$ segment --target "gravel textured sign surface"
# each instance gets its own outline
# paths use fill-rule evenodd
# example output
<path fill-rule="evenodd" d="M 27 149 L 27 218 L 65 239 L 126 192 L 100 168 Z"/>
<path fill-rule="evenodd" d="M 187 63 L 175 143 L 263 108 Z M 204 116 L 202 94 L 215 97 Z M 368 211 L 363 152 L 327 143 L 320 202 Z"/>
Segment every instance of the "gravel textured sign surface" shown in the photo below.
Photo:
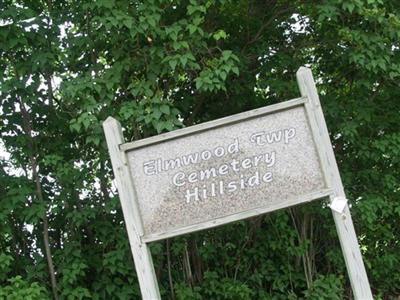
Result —
<path fill-rule="evenodd" d="M 319 160 L 305 112 L 304 107 L 295 107 L 287 110 L 242 121 L 232 125 L 228 125 L 132 150 L 127 153 L 144 227 L 145 235 L 160 234 L 183 227 L 262 207 L 281 207 L 283 202 L 290 202 L 293 206 L 293 200 L 326 188 Z"/>

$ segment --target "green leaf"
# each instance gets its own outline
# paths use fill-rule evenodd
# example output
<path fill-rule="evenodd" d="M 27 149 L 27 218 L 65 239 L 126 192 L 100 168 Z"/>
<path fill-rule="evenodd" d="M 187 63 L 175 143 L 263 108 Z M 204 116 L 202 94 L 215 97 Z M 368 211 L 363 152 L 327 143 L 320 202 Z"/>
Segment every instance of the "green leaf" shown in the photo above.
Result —
<path fill-rule="evenodd" d="M 170 107 L 166 104 L 164 104 L 160 106 L 160 108 L 161 112 L 167 115 L 170 115 Z"/>
<path fill-rule="evenodd" d="M 221 70 L 220 75 L 221 79 L 225 81 L 227 76 L 226 72 L 222 71 Z"/>
<path fill-rule="evenodd" d="M 218 41 L 218 40 L 222 39 L 226 39 L 227 37 L 226 32 L 223 30 L 219 30 L 213 34 L 213 38 Z"/>
<path fill-rule="evenodd" d="M 187 7 L 187 11 L 188 15 L 192 15 L 193 13 L 197 11 L 198 7 L 197 9 L 197 6 L 189 5 Z"/>
<path fill-rule="evenodd" d="M 161 117 L 162 113 L 160 109 L 161 108 L 155 107 L 154 106 L 153 117 L 158 120 Z"/>
<path fill-rule="evenodd" d="M 155 122 L 157 123 L 153 124 L 158 134 L 162 132 L 165 127 L 164 126 L 164 122 L 162 121 L 158 121 L 160 122 Z"/>
<path fill-rule="evenodd" d="M 168 131 L 172 131 L 174 128 L 173 122 L 171 120 L 167 120 L 165 123 L 164 127 L 165 125 L 165 127 Z"/>
<path fill-rule="evenodd" d="M 239 75 L 239 71 L 238 66 L 237 68 L 236 66 L 232 68 L 232 72 L 236 74 L 238 77 Z"/>
<path fill-rule="evenodd" d="M 153 27 L 156 27 L 156 21 L 153 16 L 149 16 L 147 19 L 149 24 Z"/>
<path fill-rule="evenodd" d="M 197 31 L 198 29 L 198 27 L 192 24 L 188 24 L 187 28 L 188 28 L 190 36 L 191 35 Z"/>
<path fill-rule="evenodd" d="M 172 70 L 174 71 L 176 67 L 177 63 L 178 62 L 174 59 L 170 59 L 172 60 L 169 60 L 169 64 Z"/>
<path fill-rule="evenodd" d="M 182 55 L 181 57 L 180 55 L 180 60 L 183 67 L 185 67 L 188 60 L 186 55 Z"/>
<path fill-rule="evenodd" d="M 124 25 L 129 29 L 131 29 L 133 24 L 133 22 L 131 20 L 127 19 L 126 18 L 123 22 Z"/>
<path fill-rule="evenodd" d="M 200 90 L 203 85 L 203 82 L 201 78 L 196 78 L 195 82 L 196 84 L 196 89 Z"/>
<path fill-rule="evenodd" d="M 232 51 L 230 50 L 226 50 L 222 52 L 222 59 L 226 61 L 231 57 L 232 53 Z"/>

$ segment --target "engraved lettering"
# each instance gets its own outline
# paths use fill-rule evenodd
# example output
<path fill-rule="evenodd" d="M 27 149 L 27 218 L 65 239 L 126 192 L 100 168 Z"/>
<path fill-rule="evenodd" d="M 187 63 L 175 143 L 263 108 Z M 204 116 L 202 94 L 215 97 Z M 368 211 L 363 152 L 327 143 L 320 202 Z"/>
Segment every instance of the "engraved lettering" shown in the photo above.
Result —
<path fill-rule="evenodd" d="M 240 171 L 239 170 L 238 166 L 239 164 L 239 160 L 238 162 L 235 158 L 234 161 L 233 159 L 231 163 L 232 169 L 236 172 Z"/>
<path fill-rule="evenodd" d="M 260 184 L 259 177 L 259 172 L 257 171 L 256 170 L 255 175 L 251 176 L 248 180 L 248 185 L 251 187 L 255 186 Z"/>
<path fill-rule="evenodd" d="M 185 174 L 183 172 L 180 172 L 176 173 L 173 177 L 173 181 L 174 185 L 179 186 L 177 187 L 182 186 L 185 184 L 185 181 L 182 180 L 185 178 Z"/>
<path fill-rule="evenodd" d="M 239 152 L 239 143 L 238 138 L 235 138 L 234 142 L 233 143 L 229 145 L 227 149 L 230 154 L 236 153 Z"/>
<path fill-rule="evenodd" d="M 227 174 L 229 170 L 229 166 L 225 164 L 222 164 L 218 169 L 218 173 L 221 175 L 225 175 Z"/>
<path fill-rule="evenodd" d="M 178 168 L 182 167 L 181 166 L 181 162 L 180 158 L 175 158 L 177 159 L 172 159 L 165 161 L 165 166 L 164 166 L 165 168 L 163 169 L 168 170 Z"/>
<path fill-rule="evenodd" d="M 275 151 L 274 151 L 270 153 L 266 153 L 265 156 L 265 161 L 267 165 L 267 167 L 271 167 L 275 165 L 275 160 L 276 154 L 275 156 Z"/>
<path fill-rule="evenodd" d="M 186 155 L 182 157 L 183 163 L 186 166 L 192 164 L 196 164 L 198 161 L 198 155 L 199 157 L 198 153 L 194 153 L 192 154 Z"/>
<path fill-rule="evenodd" d="M 188 177 L 188 182 L 190 183 L 194 183 L 198 181 L 198 174 L 195 172 L 193 172 L 189 174 Z"/>
<path fill-rule="evenodd" d="M 215 148 L 214 152 L 215 156 L 220 157 L 224 156 L 225 154 L 225 149 L 223 147 L 219 146 L 220 147 Z"/>
<path fill-rule="evenodd" d="M 209 168 L 211 169 L 201 170 L 199 173 L 200 180 L 203 180 L 208 179 L 212 177 L 216 177 L 217 176 L 216 171 L 216 169 L 214 168 Z"/>
<path fill-rule="evenodd" d="M 263 146 L 261 145 L 265 145 L 265 142 L 262 142 L 262 137 L 264 136 L 264 132 L 257 132 L 259 133 L 255 133 L 250 137 L 250 141 L 257 144 L 258 145 Z"/>
<path fill-rule="evenodd" d="M 273 143 L 278 142 L 280 141 L 282 136 L 282 132 L 280 131 L 275 132 L 267 133 L 265 136 L 268 144 L 272 144 Z"/>
<path fill-rule="evenodd" d="M 186 199 L 186 203 L 190 203 L 191 201 L 191 199 L 193 196 L 195 201 L 199 201 L 199 192 L 197 187 L 195 187 L 193 192 L 190 192 L 190 190 L 186 190 L 186 196 L 185 194 Z"/>
<path fill-rule="evenodd" d="M 153 175 L 157 174 L 156 169 L 156 165 L 154 160 L 146 162 L 143 165 L 143 169 L 145 174 L 148 175 Z"/>
<path fill-rule="evenodd" d="M 291 128 L 289 129 L 285 129 L 284 132 L 284 139 L 286 144 L 288 144 L 290 139 L 291 139 L 295 136 L 296 132 L 295 128 Z"/>
<path fill-rule="evenodd" d="M 201 153 L 201 157 L 203 160 L 207 160 L 211 158 L 211 152 L 208 150 L 206 150 Z"/>
<path fill-rule="evenodd" d="M 250 142 L 254 143 L 257 145 L 262 146 L 267 144 L 271 144 L 278 143 L 282 141 L 286 144 L 288 144 L 292 138 L 294 138 L 296 134 L 296 129 L 294 128 L 290 128 L 286 129 L 268 132 L 259 132 L 255 133 L 250 136 Z"/>
<path fill-rule="evenodd" d="M 232 193 L 233 192 L 237 190 L 237 183 L 234 181 L 230 182 L 228 184 L 228 191 Z"/>
<path fill-rule="evenodd" d="M 263 178 L 262 178 L 265 183 L 267 183 L 271 182 L 273 178 L 272 176 L 272 172 L 268 172 L 264 174 Z"/>
<path fill-rule="evenodd" d="M 241 165 L 243 169 L 246 169 L 251 168 L 252 164 L 251 163 L 251 159 L 247 158 L 243 160 Z"/>

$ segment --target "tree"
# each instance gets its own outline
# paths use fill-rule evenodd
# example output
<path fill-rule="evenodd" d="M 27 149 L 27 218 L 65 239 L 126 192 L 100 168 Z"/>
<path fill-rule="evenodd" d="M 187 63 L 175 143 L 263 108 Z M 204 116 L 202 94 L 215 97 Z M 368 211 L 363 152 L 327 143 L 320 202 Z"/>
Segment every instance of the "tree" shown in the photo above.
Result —
<path fill-rule="evenodd" d="M 398 201 L 400 171 L 399 96 L 400 59 L 399 52 L 400 22 L 400 4 L 393 0 L 334 0 L 309 3 L 302 1 L 129 1 L 125 0 L 89 1 L 6 1 L 0 9 L 1 120 L 0 131 L 3 144 L 11 159 L 1 161 L 0 183 L 0 298 L 19 299 L 29 295 L 36 299 L 52 298 L 69 299 L 138 299 L 140 295 L 118 198 L 112 182 L 112 172 L 100 123 L 108 116 L 117 117 L 125 129 L 125 135 L 134 140 L 296 97 L 299 93 L 295 81 L 295 72 L 300 65 L 310 65 L 318 81 L 323 107 L 346 189 L 351 203 L 354 220 L 374 294 L 384 300 L 399 295 L 400 277 L 398 270 L 400 263 L 399 227 L 400 205 Z M 285 210 L 211 230 L 152 244 L 152 252 L 163 298 L 178 299 L 318 299 L 351 298 L 351 291 L 330 212 L 321 208 L 321 201 Z"/>

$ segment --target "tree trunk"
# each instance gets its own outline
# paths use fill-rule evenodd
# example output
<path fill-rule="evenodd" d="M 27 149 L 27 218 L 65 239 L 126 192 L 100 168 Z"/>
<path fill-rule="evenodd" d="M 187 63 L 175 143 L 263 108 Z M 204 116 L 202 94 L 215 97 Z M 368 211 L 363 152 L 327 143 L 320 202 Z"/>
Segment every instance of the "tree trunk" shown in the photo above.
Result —
<path fill-rule="evenodd" d="M 22 100 L 23 99 L 19 99 L 23 123 L 24 131 L 28 139 L 29 158 L 32 170 L 32 179 L 34 180 L 36 189 L 35 190 L 37 198 L 40 202 L 44 203 L 44 199 L 40 179 L 37 168 L 36 153 L 37 153 L 36 149 L 32 135 L 32 128 L 30 116 Z M 49 237 L 49 227 L 47 215 L 47 207 L 46 205 L 45 213 L 42 218 L 43 222 L 43 236 L 45 251 L 46 258 L 48 266 L 51 283 L 53 298 L 57 300 L 59 299 L 54 264 L 52 258 Z"/>

